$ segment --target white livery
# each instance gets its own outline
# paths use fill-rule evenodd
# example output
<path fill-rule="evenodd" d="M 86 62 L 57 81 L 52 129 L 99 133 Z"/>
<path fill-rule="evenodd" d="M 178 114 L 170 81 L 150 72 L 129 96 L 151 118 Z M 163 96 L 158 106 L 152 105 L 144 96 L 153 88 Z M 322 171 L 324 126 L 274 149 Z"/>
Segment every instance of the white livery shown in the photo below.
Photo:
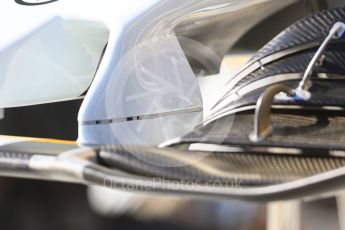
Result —
<path fill-rule="evenodd" d="M 5 108 L 55 102 L 80 98 L 87 92 L 79 114 L 79 143 L 89 145 L 124 143 L 129 144 L 156 144 L 187 133 L 202 121 L 202 99 L 197 79 L 187 59 L 174 30 L 181 22 L 190 21 L 189 26 L 202 26 L 204 22 L 200 19 L 214 15 L 223 15 L 270 1 L 266 0 L 245 1 L 223 0 L 69 0 L 2 0 L 0 4 L 0 107 Z M 279 1 L 274 10 L 284 7 L 291 0 L 283 4 Z M 265 18 L 258 15 L 254 20 Z M 258 21 L 247 24 L 252 25 Z M 250 28 L 243 26 L 244 30 Z"/>

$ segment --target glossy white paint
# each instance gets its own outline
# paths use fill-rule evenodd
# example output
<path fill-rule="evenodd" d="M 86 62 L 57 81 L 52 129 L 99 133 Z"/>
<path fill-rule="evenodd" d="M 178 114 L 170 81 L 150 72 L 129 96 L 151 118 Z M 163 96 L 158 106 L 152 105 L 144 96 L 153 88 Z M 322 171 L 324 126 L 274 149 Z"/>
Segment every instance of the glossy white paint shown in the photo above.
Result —
<path fill-rule="evenodd" d="M 157 144 L 190 131 L 202 120 L 202 99 L 198 83 L 174 32 L 174 28 L 182 21 L 205 17 L 218 14 L 230 13 L 259 3 L 273 1 L 269 0 L 244 1 L 235 0 L 76 0 L 39 1 L 48 4 L 26 6 L 18 4 L 13 0 L 2 0 L 0 4 L 0 26 L 1 30 L 0 45 L 0 107 L 11 107 L 52 102 L 77 98 L 91 85 L 81 108 L 78 119 L 80 123 L 79 143 L 92 145 L 121 143 L 130 144 Z M 105 44 L 108 45 L 96 74 L 96 69 Z"/>

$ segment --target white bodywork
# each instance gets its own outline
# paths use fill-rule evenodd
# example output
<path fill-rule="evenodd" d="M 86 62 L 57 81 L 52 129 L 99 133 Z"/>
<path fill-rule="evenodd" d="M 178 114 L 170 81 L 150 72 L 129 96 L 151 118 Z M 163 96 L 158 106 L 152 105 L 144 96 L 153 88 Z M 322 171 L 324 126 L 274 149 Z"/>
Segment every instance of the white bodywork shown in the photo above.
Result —
<path fill-rule="evenodd" d="M 79 143 L 91 145 L 123 143 L 128 144 L 158 144 L 169 139 L 185 134 L 194 128 L 202 119 L 202 99 L 197 80 L 174 32 L 174 28 L 182 21 L 218 14 L 228 13 L 264 2 L 269 2 L 269 0 L 242 1 L 232 0 L 129 0 L 125 1 L 115 0 L 71 0 L 45 1 L 22 1 L 31 4 L 49 2 L 41 5 L 21 5 L 12 0 L 2 0 L 0 4 L 0 26 L 1 30 L 0 45 L 0 108 L 38 104 L 79 98 L 87 89 L 88 92 L 84 100 L 78 119 L 80 123 Z M 104 48 L 107 45 L 102 61 L 98 67 Z M 191 46 L 198 47 L 199 44 L 190 41 Z M 282 5 L 286 5 L 294 0 L 290 0 Z"/>

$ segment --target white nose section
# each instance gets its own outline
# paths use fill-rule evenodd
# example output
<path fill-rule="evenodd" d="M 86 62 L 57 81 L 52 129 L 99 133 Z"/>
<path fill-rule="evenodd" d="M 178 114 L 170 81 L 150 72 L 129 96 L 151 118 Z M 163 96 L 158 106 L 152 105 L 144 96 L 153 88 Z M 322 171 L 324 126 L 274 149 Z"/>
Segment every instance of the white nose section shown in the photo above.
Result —
<path fill-rule="evenodd" d="M 198 82 L 174 32 L 174 28 L 178 22 L 179 18 L 191 11 L 198 9 L 199 0 L 145 0 L 146 4 L 142 4 L 142 1 L 131 1 L 132 4 L 119 4 L 114 10 L 114 15 L 121 15 L 122 7 L 131 12 L 109 24 L 111 33 L 106 51 L 95 79 L 85 99 L 79 114 L 79 143 L 86 145 L 119 144 L 156 145 L 170 139 L 186 134 L 202 121 L 202 99 Z M 190 41 L 190 49 L 194 48 L 194 41 Z M 205 5 L 211 5 L 210 1 Z M 132 9 L 128 10 L 130 5 Z"/>
<path fill-rule="evenodd" d="M 227 14 L 256 4 L 275 0 L 254 0 L 248 1 L 224 0 L 94 0 L 0 0 L 0 108 L 21 106 L 68 100 L 77 98 L 89 89 L 78 116 L 79 126 L 79 143 L 87 145 L 122 144 L 147 144 L 154 145 L 188 133 L 202 120 L 202 98 L 197 80 L 180 45 L 180 42 L 193 60 L 199 61 L 216 56 L 199 57 L 201 51 L 208 47 L 186 38 L 176 37 L 174 32 L 177 25 L 184 21 L 190 22 L 184 29 L 191 27 L 200 28 L 214 16 Z M 106 43 L 107 48 L 102 56 Z M 102 61 L 97 69 L 101 56 Z"/>
<path fill-rule="evenodd" d="M 59 17 L 55 17 L 26 34 L 22 37 L 17 37 L 10 43 L 0 51 L 0 108 L 4 108 L 37 104 L 67 100 L 77 98 L 87 90 L 91 83 L 95 74 L 102 52 L 108 40 L 109 32 L 103 24 L 99 23 L 73 20 L 65 21 Z"/>

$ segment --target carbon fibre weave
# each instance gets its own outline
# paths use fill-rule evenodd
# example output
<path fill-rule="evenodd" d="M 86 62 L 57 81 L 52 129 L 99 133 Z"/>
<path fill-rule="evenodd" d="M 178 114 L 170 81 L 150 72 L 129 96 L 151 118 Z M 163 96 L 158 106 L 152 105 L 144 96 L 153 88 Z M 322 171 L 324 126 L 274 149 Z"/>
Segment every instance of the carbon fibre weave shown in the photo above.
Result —
<path fill-rule="evenodd" d="M 234 88 L 241 86 L 247 85 L 255 81 L 263 78 L 280 74 L 297 73 L 303 73 L 306 69 L 311 60 L 316 52 L 317 48 L 313 48 L 315 49 L 310 49 L 297 54 L 289 56 L 283 59 L 281 59 L 266 66 L 262 69 L 258 69 L 245 77 L 234 86 Z M 318 73 L 331 73 L 340 75 L 345 73 L 345 42 L 333 44 L 328 47 L 325 53 L 325 58 L 321 66 L 316 66 L 314 71 Z"/>
<path fill-rule="evenodd" d="M 23 153 L 17 153 L 6 151 L 2 151 L 1 149 L 0 154 L 0 169 L 3 170 L 11 171 L 16 172 L 25 172 L 29 170 L 28 163 L 31 156 L 31 154 Z"/>
<path fill-rule="evenodd" d="M 290 111 L 274 111 L 271 115 L 271 120 L 273 128 L 273 133 L 266 140 L 259 142 L 254 142 L 250 141 L 249 136 L 254 130 L 254 116 L 251 110 L 246 113 L 239 113 L 232 116 L 227 116 L 219 119 L 205 126 L 199 126 L 191 133 L 182 138 L 181 143 L 209 143 L 236 146 L 276 147 L 283 147 L 301 149 L 307 148 L 314 150 L 307 153 L 312 155 L 321 150 L 338 150 L 345 151 L 345 118 L 343 114 L 333 114 L 329 115 L 325 110 L 320 113 L 315 113 L 302 110 L 295 114 L 288 114 Z"/>
<path fill-rule="evenodd" d="M 295 100 L 275 100 L 273 105 L 295 105 L 302 106 L 306 108 L 316 107 L 331 106 L 341 107 L 345 108 L 345 81 L 341 80 L 318 79 L 313 81 L 313 85 L 310 90 L 311 94 L 311 98 L 307 101 Z M 232 110 L 246 106 L 255 105 L 263 92 L 267 87 L 262 87 L 248 94 L 243 97 L 228 104 L 222 112 L 228 112 Z M 299 81 L 286 81 L 281 83 L 289 86 L 292 88 L 297 88 Z"/>
<path fill-rule="evenodd" d="M 288 48 L 292 48 L 296 46 L 310 42 L 316 42 L 321 43 L 328 34 L 334 22 L 345 20 L 345 7 L 322 11 L 299 21 L 286 29 L 255 55 L 255 60 L 281 51 Z M 236 93 L 238 89 L 250 85 L 254 86 L 256 82 L 265 78 L 280 75 L 294 73 L 303 74 L 318 48 L 318 46 L 300 51 L 294 54 L 286 56 L 270 63 L 256 70 L 244 77 L 232 87 L 224 97 L 220 99 L 219 103 L 234 95 L 230 93 Z M 338 78 L 345 77 L 345 43 L 343 40 L 330 44 L 327 48 L 324 54 L 324 58 L 323 62 L 314 68 L 314 73 L 336 74 Z M 286 105 L 290 104 L 295 105 L 300 103 L 304 106 L 337 106 L 344 107 L 343 92 L 336 84 L 344 84 L 336 80 L 331 86 L 330 83 L 323 82 L 323 83 L 335 88 L 334 92 L 327 90 L 325 86 L 314 84 L 311 91 L 317 92 L 312 99 L 304 102 L 288 101 L 284 103 L 279 103 Z M 255 89 L 250 93 L 235 101 L 229 100 L 228 104 L 222 104 L 222 107 L 216 107 L 209 118 L 222 112 L 248 105 L 254 105 L 264 89 Z M 292 87 L 296 88 L 297 84 Z M 315 78 L 311 79 L 315 82 Z"/>
<path fill-rule="evenodd" d="M 322 11 L 316 13 L 312 15 L 300 20 L 294 24 L 289 27 L 277 36 L 260 50 L 258 52 L 249 62 L 250 63 L 280 51 L 312 42 L 316 42 L 321 43 L 328 34 L 333 24 L 338 21 L 345 22 L 345 7 L 340 7 L 334 9 Z"/>
<path fill-rule="evenodd" d="M 172 180 L 203 184 L 216 185 L 226 184 L 232 186 L 236 181 L 241 185 L 271 184 L 289 181 L 313 175 L 345 166 L 345 158 L 333 158 L 315 157 L 278 155 L 272 155 L 256 153 L 219 153 L 185 152 L 168 148 L 164 149 L 146 148 L 132 146 L 130 147 L 120 147 L 104 149 L 100 152 L 100 156 L 107 166 L 110 167 L 123 170 L 132 174 L 143 175 L 158 179 Z"/>
<path fill-rule="evenodd" d="M 340 113 L 330 114 L 326 112 L 308 112 L 302 109 L 298 114 L 289 114 L 288 110 L 273 111 L 271 118 L 274 132 L 267 139 L 260 142 L 252 142 L 249 137 L 254 128 L 254 112 L 250 111 L 223 117 L 207 125 L 198 127 L 191 133 L 181 138 L 180 143 L 164 149 L 135 147 L 135 146 L 102 148 L 99 153 L 99 158 L 102 163 L 109 167 L 123 170 L 133 174 L 171 180 L 180 180 L 204 183 L 218 181 L 222 183 L 227 183 L 233 180 L 239 180 L 244 184 L 266 184 L 289 181 L 324 172 L 345 166 L 345 115 Z M 327 35 L 333 24 L 338 21 L 345 21 L 345 8 L 338 8 L 332 10 L 319 12 L 292 25 L 275 38 L 263 48 L 251 59 L 250 63 L 280 51 L 309 43 L 321 43 Z M 317 49 L 316 47 L 287 56 L 251 73 L 235 86 L 242 86 L 254 83 L 259 79 L 280 74 L 293 73 L 303 73 Z M 285 102 L 293 104 L 329 106 L 333 105 L 340 106 L 345 105 L 345 82 L 334 80 L 314 80 L 312 91 L 313 96 L 309 102 Z M 329 45 L 324 63 L 316 68 L 316 73 L 328 73 L 344 75 L 345 71 L 345 42 Z M 218 152 L 214 151 L 200 152 L 188 151 L 188 146 L 195 143 L 201 143 L 242 148 L 249 150 L 242 152 Z M 250 93 L 240 100 L 228 105 L 237 107 L 256 103 L 264 88 L 260 88 Z M 287 152 L 280 154 L 269 153 L 268 149 L 285 148 Z M 288 154 L 287 149 L 297 150 L 297 154 Z M 295 80 L 284 84 L 297 85 Z M 259 148 L 261 152 L 250 150 L 250 148 Z"/>

